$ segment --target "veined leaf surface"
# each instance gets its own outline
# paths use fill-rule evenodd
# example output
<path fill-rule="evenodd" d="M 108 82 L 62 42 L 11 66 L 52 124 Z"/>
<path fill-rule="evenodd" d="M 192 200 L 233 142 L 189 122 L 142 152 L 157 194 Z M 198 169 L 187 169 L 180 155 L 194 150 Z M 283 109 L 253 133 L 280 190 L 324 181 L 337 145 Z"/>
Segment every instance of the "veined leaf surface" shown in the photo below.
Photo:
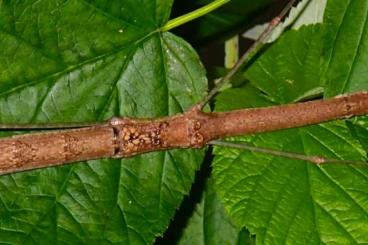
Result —
<path fill-rule="evenodd" d="M 160 33 L 159 28 L 167 21 L 172 4 L 172 0 L 160 0 L 92 1 L 82 0 L 64 1 L 60 0 L 44 1 L 0 1 L 0 122 L 6 123 L 75 122 L 100 121 L 114 116 L 155 117 L 175 114 L 181 112 L 200 100 L 206 91 L 205 72 L 195 52 L 185 41 L 169 33 Z M 55 242 L 62 244 L 150 244 L 156 236 L 162 234 L 185 194 L 189 191 L 195 172 L 202 160 L 202 151 L 183 151 L 175 150 L 148 154 L 124 160 L 101 160 L 4 176 L 0 177 L 0 243 L 15 244 L 49 244 Z"/>
<path fill-rule="evenodd" d="M 246 227 L 256 236 L 258 244 L 342 244 L 367 243 L 368 221 L 368 168 L 349 165 L 329 165 L 319 166 L 309 163 L 261 154 L 232 149 L 227 149 L 216 147 L 214 169 L 214 175 L 221 198 L 233 222 L 239 227 Z M 365 37 L 364 24 L 368 15 L 363 2 L 357 1 L 328 1 L 326 21 L 320 27 L 309 26 L 285 35 L 261 55 L 245 74 L 253 86 L 257 87 L 260 91 L 250 87 L 232 89 L 223 93 L 217 101 L 217 108 L 225 110 L 283 103 L 322 95 L 323 90 L 326 96 L 367 89 L 364 71 L 368 60 L 364 58 Z M 353 135 L 342 120 L 318 125 L 277 132 L 229 139 L 238 142 L 245 142 L 251 145 L 310 155 L 323 156 L 327 158 L 366 161 L 366 141 L 364 123 L 359 124 L 359 131 Z M 242 105 L 229 102 L 229 98 L 242 98 Z M 343 38 L 350 39 L 349 48 L 343 45 Z M 319 74 L 326 74 L 328 82 L 321 79 Z M 329 28 L 332 24 L 333 18 L 336 29 Z M 340 23 L 334 20 L 339 16 Z M 355 41 L 350 40 L 352 34 Z M 292 85 L 287 80 L 293 80 Z M 330 49 L 331 44 L 336 45 Z M 346 13 L 342 18 L 341 13 Z"/>

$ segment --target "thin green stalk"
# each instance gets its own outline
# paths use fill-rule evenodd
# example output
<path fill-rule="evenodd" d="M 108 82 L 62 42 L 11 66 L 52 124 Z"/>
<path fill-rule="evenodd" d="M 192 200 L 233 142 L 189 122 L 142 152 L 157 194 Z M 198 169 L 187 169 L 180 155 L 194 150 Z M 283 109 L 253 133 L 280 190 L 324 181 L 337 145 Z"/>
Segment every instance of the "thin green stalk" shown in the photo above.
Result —
<path fill-rule="evenodd" d="M 215 140 L 208 143 L 208 144 L 218 146 L 225 147 L 234 148 L 251 151 L 251 152 L 255 152 L 281 157 L 297 160 L 307 161 L 318 165 L 329 164 L 327 163 L 334 164 L 345 164 L 357 166 L 367 167 L 367 162 L 336 159 L 330 159 L 319 156 L 308 156 L 303 154 L 291 152 L 287 152 L 275 150 L 274 149 L 251 146 L 247 144 L 243 143 L 235 143 L 227 141 Z"/>
<path fill-rule="evenodd" d="M 181 25 L 198 18 L 218 8 L 231 1 L 232 0 L 215 0 L 209 4 L 202 7 L 196 10 L 186 14 L 173 19 L 168 21 L 161 29 L 161 31 L 168 31 Z"/>

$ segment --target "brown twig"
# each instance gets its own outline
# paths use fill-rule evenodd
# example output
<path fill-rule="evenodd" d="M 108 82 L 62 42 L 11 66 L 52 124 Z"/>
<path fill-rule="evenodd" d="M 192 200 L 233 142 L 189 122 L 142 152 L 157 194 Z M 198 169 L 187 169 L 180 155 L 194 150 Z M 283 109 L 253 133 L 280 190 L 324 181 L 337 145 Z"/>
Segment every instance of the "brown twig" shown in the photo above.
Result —
<path fill-rule="evenodd" d="M 340 96 L 330 99 L 270 107 L 238 110 L 234 111 L 217 113 L 206 113 L 201 111 L 201 106 L 197 105 L 185 113 L 169 117 L 151 120 L 147 119 L 115 118 L 98 126 L 77 129 L 35 134 L 29 134 L 0 139 L 0 173 L 7 173 L 58 165 L 71 162 L 109 157 L 118 158 L 128 157 L 147 152 L 176 148 L 200 148 L 205 146 L 208 142 L 225 137 L 271 131 L 314 124 L 346 117 L 368 114 L 368 92 L 360 92 L 355 94 Z"/>

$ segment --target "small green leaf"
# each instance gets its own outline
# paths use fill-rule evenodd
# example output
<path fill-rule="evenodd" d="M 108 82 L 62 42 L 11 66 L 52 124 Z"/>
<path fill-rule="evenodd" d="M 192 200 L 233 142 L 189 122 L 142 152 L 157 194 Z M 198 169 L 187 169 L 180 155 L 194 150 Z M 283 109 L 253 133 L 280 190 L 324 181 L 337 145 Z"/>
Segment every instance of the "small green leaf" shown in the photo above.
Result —
<path fill-rule="evenodd" d="M 0 6 L 0 68 L 0 121 L 4 123 L 59 122 L 76 122 L 104 120 L 113 116 L 154 117 L 170 115 L 184 111 L 202 98 L 206 90 L 206 79 L 204 70 L 194 50 L 183 40 L 171 34 L 156 31 L 167 21 L 172 1 L 166 0 L 86 1 L 33 1 L 1 1 Z M 101 160 L 4 176 L 0 177 L 0 242 L 10 244 L 109 244 L 113 243 L 128 244 L 150 244 L 156 236 L 163 233 L 184 195 L 188 193 L 196 171 L 202 161 L 203 152 L 193 150 L 175 150 L 148 154 L 124 160 Z"/>

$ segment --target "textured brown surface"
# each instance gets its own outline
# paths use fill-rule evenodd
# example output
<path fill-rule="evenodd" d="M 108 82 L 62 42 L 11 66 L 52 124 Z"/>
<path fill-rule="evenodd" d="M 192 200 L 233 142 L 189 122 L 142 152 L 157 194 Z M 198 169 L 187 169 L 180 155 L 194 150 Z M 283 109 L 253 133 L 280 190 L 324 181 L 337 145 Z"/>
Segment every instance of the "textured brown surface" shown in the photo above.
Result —
<path fill-rule="evenodd" d="M 126 118 L 113 118 L 107 123 L 99 126 L 70 130 L 66 130 L 37 134 L 29 134 L 0 139 L 0 173 L 6 173 L 57 165 L 66 163 L 99 158 L 112 157 L 116 158 L 127 157 L 147 152 L 176 148 L 202 148 L 208 141 L 224 137 L 271 131 L 308 125 L 358 115 L 368 114 L 368 92 L 359 93 L 323 100 L 280 106 L 252 109 L 247 109 L 221 113 L 205 113 L 199 110 L 200 106 L 194 107 L 186 113 L 159 119 L 146 120 Z"/>
<path fill-rule="evenodd" d="M 73 162 L 88 159 L 108 157 L 114 154 L 114 135 L 111 127 L 93 127 L 74 130 L 69 130 L 38 134 L 29 134 L 0 139 L 0 172 L 8 172 L 19 171 L 62 164 L 63 163 Z"/>

